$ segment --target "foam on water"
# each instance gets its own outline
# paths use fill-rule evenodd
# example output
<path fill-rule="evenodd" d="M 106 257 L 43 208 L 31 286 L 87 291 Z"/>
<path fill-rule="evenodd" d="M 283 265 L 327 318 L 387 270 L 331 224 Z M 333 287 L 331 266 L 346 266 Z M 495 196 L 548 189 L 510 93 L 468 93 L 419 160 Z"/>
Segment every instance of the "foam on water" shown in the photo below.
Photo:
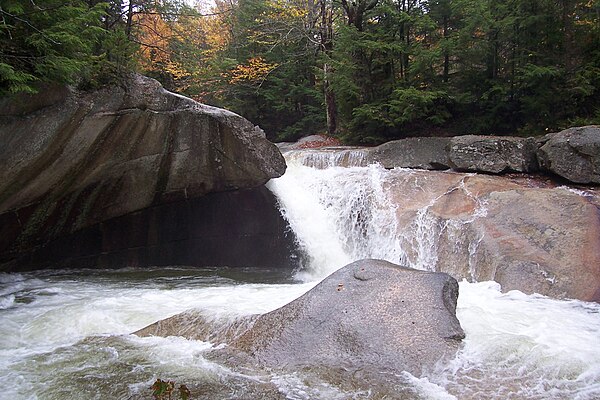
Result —
<path fill-rule="evenodd" d="M 556 300 L 537 295 L 526 295 L 517 291 L 502 293 L 496 282 L 469 283 L 461 282 L 457 315 L 467 335 L 463 350 L 450 364 L 410 379 L 422 396 L 433 399 L 600 399 L 600 304 L 576 301 Z M 485 218 L 487 211 L 480 199 L 475 199 L 477 206 L 470 219 L 445 222 L 442 226 L 429 213 L 430 205 L 418 210 L 410 226 L 396 226 L 394 215 L 395 210 L 386 197 L 383 184 L 391 174 L 411 174 L 402 170 L 387 171 L 378 166 L 346 168 L 334 167 L 318 170 L 291 162 L 285 176 L 270 182 L 269 187 L 280 199 L 282 211 L 297 235 L 300 246 L 312 257 L 303 278 L 316 280 L 351 261 L 367 257 L 378 258 L 422 269 L 436 269 L 438 239 L 442 234 L 453 235 L 459 240 L 462 227 L 477 218 Z M 471 262 L 482 238 L 476 238 L 467 245 Z M 462 181 L 457 188 L 466 191 Z M 587 192 L 573 192 L 586 197 Z"/>
<path fill-rule="evenodd" d="M 320 170 L 300 165 L 290 166 L 283 177 L 269 181 L 268 188 L 275 193 L 281 205 L 282 212 L 298 238 L 300 246 L 308 257 L 308 264 L 298 278 L 310 281 L 323 278 L 343 266 L 357 259 L 366 258 L 378 258 L 398 260 L 404 257 L 403 249 L 396 243 L 395 209 L 383 194 L 381 174 L 386 172 L 383 168 L 374 165 L 367 167 L 334 167 Z"/>
<path fill-rule="evenodd" d="M 515 399 L 595 399 L 600 397 L 600 305 L 573 300 L 564 301 L 552 299 L 539 295 L 527 295 L 517 291 L 501 292 L 498 284 L 494 282 L 471 283 L 461 282 L 457 313 L 466 335 L 463 349 L 451 363 L 430 374 L 429 379 L 456 394 L 458 398 Z"/>
<path fill-rule="evenodd" d="M 105 271 L 112 279 L 106 279 L 101 272 L 94 272 L 94 276 L 87 276 L 85 271 L 25 274 L 16 279 L 5 279 L 2 287 L 17 299 L 11 308 L 0 310 L 0 378 L 12 384 L 3 394 L 14 400 L 31 398 L 50 399 L 74 398 L 78 391 L 88 393 L 80 398 L 103 392 L 113 398 L 128 398 L 138 390 L 149 388 L 156 377 L 172 377 L 182 382 L 198 382 L 198 373 L 215 385 L 224 375 L 233 380 L 250 381 L 255 378 L 238 376 L 227 368 L 204 359 L 203 354 L 212 348 L 213 344 L 177 338 L 140 338 L 128 334 L 153 322 L 192 308 L 199 309 L 209 318 L 227 321 L 240 316 L 267 312 L 286 304 L 312 287 L 315 283 L 299 284 L 240 284 L 214 276 L 198 278 L 183 269 L 175 280 L 172 270 L 168 279 L 159 276 L 131 281 L 125 271 L 118 280 L 119 272 Z M 68 389 L 64 383 L 70 380 L 72 388 Z"/>
<path fill-rule="evenodd" d="M 190 283 L 190 289 L 152 288 L 154 281 L 126 285 L 91 282 L 80 276 L 80 285 L 85 289 L 76 296 L 73 281 L 67 283 L 46 279 L 46 288 L 40 287 L 38 279 L 31 279 L 40 294 L 30 302 L 0 312 L 0 333 L 4 339 L 0 349 L 0 379 L 11 384 L 4 393 L 12 399 L 42 398 L 57 399 L 72 396 L 79 391 L 90 395 L 99 391 L 111 391 L 118 398 L 124 398 L 147 389 L 156 377 L 169 377 L 180 382 L 201 382 L 206 385 L 235 379 L 240 386 L 273 383 L 289 398 L 369 398 L 368 392 L 349 394 L 322 382 L 308 380 L 302 374 L 272 375 L 258 372 L 254 375 L 242 375 L 203 357 L 214 344 L 177 338 L 139 338 L 127 334 L 148 323 L 189 308 L 205 310 L 207 315 L 225 320 L 238 316 L 269 311 L 286 303 L 310 288 L 312 284 L 297 285 L 225 284 L 215 286 Z M 514 291 L 502 294 L 495 282 L 470 283 L 461 282 L 457 314 L 467 335 L 462 352 L 450 363 L 410 379 L 419 395 L 427 399 L 594 399 L 600 397 L 600 305 L 576 301 L 561 301 Z M 119 379 L 113 389 L 106 383 Z M 71 391 L 63 386 L 70 381 Z"/>
<path fill-rule="evenodd" d="M 340 166 L 345 167 L 362 167 L 368 165 L 367 154 L 369 153 L 363 148 L 350 148 L 331 148 L 307 149 L 300 151 L 290 151 L 285 154 L 287 163 L 290 164 L 302 165 L 318 169 L 323 169 Z"/>
<path fill-rule="evenodd" d="M 151 323 L 189 309 L 199 309 L 207 318 L 227 322 L 239 316 L 268 312 L 289 302 L 311 288 L 321 278 L 355 259 L 371 257 L 427 268 L 435 261 L 436 234 L 460 229 L 461 220 L 453 226 L 442 226 L 423 209 L 411 227 L 396 226 L 395 210 L 385 196 L 384 183 L 389 172 L 378 166 L 316 169 L 290 163 L 285 176 L 269 183 L 309 259 L 303 284 L 278 284 L 250 283 L 196 270 L 174 269 L 135 271 L 61 271 L 0 275 L 0 377 L 3 387 L 0 397 L 10 399 L 129 399 L 148 398 L 150 384 L 158 377 L 198 386 L 208 398 L 260 398 L 265 391 L 274 390 L 289 399 L 364 399 L 372 397 L 377 388 L 348 392 L 302 372 L 278 373 L 263 370 L 235 371 L 205 357 L 209 350 L 221 344 L 187 340 L 183 338 L 140 338 L 129 334 Z M 463 348 L 453 361 L 416 376 L 406 374 L 397 378 L 414 386 L 415 398 L 444 400 L 507 399 L 532 399 L 591 400 L 600 398 L 600 304 L 557 300 L 513 291 L 503 294 L 495 282 L 468 283 L 461 282 L 457 314 L 466 335 Z M 475 240 L 468 248 L 474 253 L 478 247 Z M 483 206 L 473 218 L 477 218 L 486 213 Z"/>

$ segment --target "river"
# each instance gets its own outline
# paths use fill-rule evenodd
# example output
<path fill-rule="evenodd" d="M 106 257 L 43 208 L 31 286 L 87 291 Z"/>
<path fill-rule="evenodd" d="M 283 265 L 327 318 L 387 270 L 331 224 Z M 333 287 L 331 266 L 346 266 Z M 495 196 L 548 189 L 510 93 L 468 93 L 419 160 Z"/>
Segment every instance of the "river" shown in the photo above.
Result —
<path fill-rule="evenodd" d="M 291 399 L 340 399 L 395 398 L 393 392 L 382 394 L 373 388 L 348 390 L 298 371 L 237 371 L 211 360 L 207 355 L 211 349 L 224 344 L 193 341 L 178 337 L 139 338 L 130 333 L 158 320 L 195 307 L 209 319 L 225 324 L 238 316 L 268 312 L 300 296 L 328 274 L 351 261 L 366 257 L 381 258 L 426 270 L 435 262 L 435 244 L 428 235 L 426 215 L 404 236 L 397 233 L 405 228 L 396 225 L 382 191 L 383 178 L 390 172 L 377 166 L 312 168 L 290 160 L 286 175 L 269 183 L 307 256 L 306 265 L 292 277 L 276 271 L 217 268 L 192 269 L 183 267 L 137 270 L 62 270 L 0 275 L 0 399 L 151 399 L 150 385 L 159 377 L 192 386 L 201 398 L 220 399 L 286 398 Z M 402 381 L 407 381 L 415 399 L 600 399 L 600 304 L 572 300 L 559 300 L 513 291 L 502 293 L 496 282 L 462 283 L 456 313 L 466 334 L 463 348 L 453 361 L 417 376 L 406 374 Z M 409 241 L 397 239 L 409 236 L 416 239 Z M 406 246 L 418 247 L 408 252 Z"/>

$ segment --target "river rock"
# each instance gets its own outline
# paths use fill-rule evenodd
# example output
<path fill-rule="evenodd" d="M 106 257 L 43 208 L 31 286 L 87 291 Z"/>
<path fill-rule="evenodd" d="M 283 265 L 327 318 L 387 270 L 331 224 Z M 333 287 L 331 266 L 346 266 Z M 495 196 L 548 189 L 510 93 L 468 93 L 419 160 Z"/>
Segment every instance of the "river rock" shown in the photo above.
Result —
<path fill-rule="evenodd" d="M 373 163 L 379 163 L 385 168 L 390 169 L 398 167 L 403 168 L 412 168 L 432 170 L 446 169 L 450 169 L 450 162 L 448 154 L 448 148 L 451 142 L 450 138 L 424 137 L 397 140 L 388 142 L 376 147 L 370 151 L 369 157 L 369 161 Z"/>
<path fill-rule="evenodd" d="M 318 366 L 333 367 L 346 366 L 395 373 L 406 371 L 417 374 L 426 366 L 432 366 L 443 357 L 454 355 L 464 334 L 455 315 L 458 287 L 456 280 L 444 273 L 433 273 L 406 268 L 382 260 L 363 260 L 352 263 L 332 274 L 317 286 L 300 298 L 279 309 L 258 318 L 251 329 L 237 339 L 232 345 L 252 355 L 261 364 L 281 367 Z"/>
<path fill-rule="evenodd" d="M 600 126 L 586 126 L 571 128 L 546 135 L 540 142 L 541 146 L 538 152 L 538 156 L 542 169 L 551 172 L 576 183 L 593 184 L 600 184 Z"/>
<path fill-rule="evenodd" d="M 537 145 L 534 139 L 529 138 L 466 135 L 449 138 L 435 137 L 428 137 L 410 138 L 387 142 L 370 150 L 368 160 L 372 163 L 378 163 L 388 169 L 397 168 L 409 168 L 435 170 L 455 169 L 456 170 L 499 174 L 507 172 L 536 172 L 538 168 L 536 156 Z"/>
<path fill-rule="evenodd" d="M 423 368 L 432 367 L 441 359 L 453 356 L 458 349 L 464 334 L 455 315 L 458 287 L 456 280 L 446 274 L 421 271 L 403 267 L 382 260 L 361 260 L 348 265 L 334 273 L 304 295 L 279 309 L 260 316 L 243 319 L 221 331 L 221 338 L 213 336 L 218 329 L 208 329 L 205 320 L 194 313 L 186 313 L 149 326 L 136 333 L 142 335 L 184 335 L 211 341 L 229 340 L 228 352 L 234 349 L 249 355 L 254 362 L 266 367 L 296 370 L 305 367 L 313 369 L 343 369 L 363 374 L 367 371 L 379 376 L 401 374 L 404 370 L 419 375 Z M 240 334 L 240 327 L 252 326 Z"/>
<path fill-rule="evenodd" d="M 466 135 L 452 138 L 448 151 L 449 162 L 452 168 L 457 170 L 489 173 L 516 172 L 535 172 L 538 168 L 536 155 L 537 147 L 535 140 L 530 138 Z"/>
<path fill-rule="evenodd" d="M 106 237 L 121 228 L 107 229 L 103 225 L 116 218 L 128 215 L 145 223 L 148 229 L 140 229 L 137 235 L 152 243 L 161 228 L 145 220 L 147 213 L 135 214 L 143 210 L 168 204 L 178 204 L 189 208 L 189 201 L 210 193 L 259 187 L 271 178 L 283 175 L 286 163 L 276 146 L 267 141 L 262 130 L 241 117 L 228 111 L 200 104 L 192 100 L 166 91 L 155 80 L 135 75 L 122 87 L 111 86 L 92 92 L 79 92 L 67 87 L 49 88 L 37 94 L 1 99 L 0 105 L 0 264 L 2 269 L 29 267 L 30 255 L 41 249 L 43 253 L 53 253 L 55 259 L 72 256 L 66 247 L 77 245 L 77 238 L 54 252 L 50 243 L 70 235 L 94 235 L 106 244 L 110 239 Z M 85 255 L 85 247 L 81 245 L 77 256 Z M 173 232 L 172 241 L 176 241 L 177 232 Z M 98 240 L 82 241 L 91 244 Z"/>
<path fill-rule="evenodd" d="M 503 290 L 520 290 L 526 293 L 538 293 L 557 298 L 572 298 L 589 301 L 600 301 L 600 193 L 592 188 L 581 190 L 566 186 L 558 186 L 549 180 L 524 176 L 499 176 L 429 171 L 394 171 L 384 184 L 391 202 L 396 208 L 397 234 L 402 247 L 406 251 L 407 265 L 419 268 L 447 272 L 457 279 L 476 281 L 495 280 L 502 285 Z M 421 246 L 414 246 L 414 235 L 418 232 Z"/>
<path fill-rule="evenodd" d="M 311 135 L 300 138 L 297 142 L 281 142 L 276 144 L 282 152 L 292 150 L 327 147 L 330 146 L 339 146 L 342 144 L 340 140 L 334 137 L 322 134 L 314 134 L 316 135 Z"/>

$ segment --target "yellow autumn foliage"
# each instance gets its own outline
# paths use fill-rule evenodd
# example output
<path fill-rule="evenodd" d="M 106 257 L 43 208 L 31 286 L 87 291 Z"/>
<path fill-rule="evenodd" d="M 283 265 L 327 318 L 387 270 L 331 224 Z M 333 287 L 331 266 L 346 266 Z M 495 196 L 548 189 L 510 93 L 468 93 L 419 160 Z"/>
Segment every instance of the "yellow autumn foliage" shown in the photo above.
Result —
<path fill-rule="evenodd" d="M 275 63 L 269 63 L 261 57 L 253 57 L 248 60 L 246 64 L 240 64 L 228 72 L 227 76 L 229 84 L 234 84 L 242 82 L 256 83 L 264 80 L 269 73 L 279 66 Z"/>

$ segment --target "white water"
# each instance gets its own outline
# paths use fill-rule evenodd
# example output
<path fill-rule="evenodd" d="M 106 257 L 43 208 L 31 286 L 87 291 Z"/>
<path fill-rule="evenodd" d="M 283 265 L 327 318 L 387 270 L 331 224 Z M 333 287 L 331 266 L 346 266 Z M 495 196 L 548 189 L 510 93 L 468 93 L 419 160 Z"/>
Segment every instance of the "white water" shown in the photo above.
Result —
<path fill-rule="evenodd" d="M 404 179 L 414 173 L 410 170 L 404 169 L 389 171 L 378 165 L 369 165 L 365 167 L 345 167 L 333 166 L 320 170 L 322 165 L 334 164 L 340 160 L 335 153 L 327 152 L 317 155 L 316 150 L 310 150 L 311 157 L 293 154 L 288 155 L 288 170 L 283 177 L 270 181 L 268 186 L 278 197 L 283 213 L 299 240 L 299 245 L 308 256 L 307 268 L 298 275 L 302 280 L 320 280 L 340 267 L 358 259 L 371 258 L 383 259 L 402 265 L 425 270 L 435 270 L 438 257 L 438 244 L 443 234 L 453 239 L 459 248 L 463 226 L 486 215 L 485 205 L 475 198 L 478 206 L 472 216 L 465 220 L 454 220 L 440 221 L 430 214 L 429 209 L 439 198 L 432 199 L 431 203 L 415 211 L 415 216 L 407 226 L 399 226 L 396 214 L 398 204 L 388 197 L 394 193 L 386 187 L 397 177 Z M 467 246 L 473 257 L 479 242 L 475 241 Z M 455 188 L 471 195 L 460 180 Z M 307 166 L 314 161 L 319 168 Z M 411 184 L 418 184 L 418 177 Z"/>
<path fill-rule="evenodd" d="M 460 285 L 457 315 L 466 334 L 465 347 L 451 364 L 425 373 L 420 377 L 412 377 L 412 381 L 426 398 L 461 399 L 600 399 L 600 304 L 577 301 L 561 301 L 514 291 L 503 294 L 496 282 L 469 283 L 463 280 Z M 270 189 L 277 194 L 285 216 L 296 233 L 300 246 L 310 255 L 307 267 L 299 276 L 305 279 L 319 279 L 348 262 L 363 258 L 379 258 L 415 268 L 435 270 L 438 240 L 443 231 L 459 238 L 462 225 L 486 216 L 485 204 L 480 203 L 471 217 L 460 221 L 446 221 L 442 227 L 428 212 L 430 205 L 419 210 L 409 226 L 397 226 L 395 215 L 396 209 L 383 186 L 392 174 L 411 174 L 409 170 L 388 171 L 377 165 L 362 167 L 337 167 L 340 157 L 325 153 L 315 156 L 313 150 L 310 157 L 292 154 L 288 156 L 288 170 L 284 176 L 269 183 Z M 480 238 L 467 245 L 471 256 L 475 254 Z M 459 188 L 466 190 L 461 180 Z M 309 166 L 315 161 L 317 169 Z M 330 166 L 321 171 L 323 165 Z"/>
<path fill-rule="evenodd" d="M 300 277 L 306 280 L 319 280 L 352 261 L 364 258 L 378 258 L 396 261 L 404 258 L 404 252 L 396 242 L 395 209 L 387 202 L 383 193 L 381 174 L 386 172 L 377 166 L 344 168 L 334 167 L 320 170 L 291 163 L 284 177 L 272 181 L 267 185 L 277 196 L 282 207 L 282 212 L 299 239 L 301 247 L 308 256 L 308 264 Z"/>
<path fill-rule="evenodd" d="M 312 287 L 317 280 L 354 259 L 372 257 L 428 268 L 435 262 L 435 230 L 425 211 L 420 214 L 420 221 L 407 228 L 418 235 L 418 252 L 408 248 L 406 227 L 395 226 L 394 210 L 384 196 L 383 179 L 388 172 L 376 166 L 344 168 L 331 167 L 319 170 L 290 163 L 286 176 L 270 183 L 309 258 L 305 271 L 298 275 L 308 283 L 248 283 L 262 280 L 259 274 L 249 277 L 208 270 L 170 269 L 142 271 L 66 271 L 0 275 L 0 399 L 109 399 L 151 398 L 149 387 L 156 378 L 170 379 L 200 388 L 205 398 L 260 398 L 270 389 L 289 399 L 326 399 L 371 398 L 369 390 L 347 393 L 325 382 L 296 373 L 282 374 L 258 370 L 241 374 L 209 360 L 204 356 L 215 344 L 176 338 L 139 338 L 129 333 L 155 321 L 191 308 L 201 309 L 208 318 L 228 320 L 237 316 L 266 312 L 287 303 Z M 514 291 L 502 294 L 494 282 L 471 283 L 461 282 L 457 314 L 466 333 L 464 348 L 453 362 L 418 376 L 405 375 L 414 386 L 415 398 L 432 399 L 600 399 L 600 305 L 576 301 L 560 301 Z"/>

